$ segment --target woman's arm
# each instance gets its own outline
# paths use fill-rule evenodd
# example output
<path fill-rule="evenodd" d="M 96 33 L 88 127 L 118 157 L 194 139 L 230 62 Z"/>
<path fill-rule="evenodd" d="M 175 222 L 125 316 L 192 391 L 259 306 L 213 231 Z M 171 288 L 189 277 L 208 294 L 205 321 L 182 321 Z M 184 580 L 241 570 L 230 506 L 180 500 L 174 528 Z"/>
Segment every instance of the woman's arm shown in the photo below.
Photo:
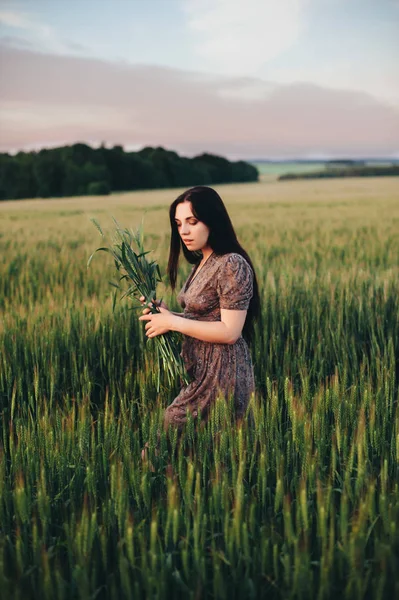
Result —
<path fill-rule="evenodd" d="M 221 321 L 213 322 L 209 322 L 194 320 L 178 317 L 172 322 L 173 330 L 206 342 L 220 343 L 225 344 L 233 344 L 238 340 L 241 335 L 247 314 L 247 310 L 231 310 L 221 309 Z"/>
<path fill-rule="evenodd" d="M 234 344 L 241 335 L 247 314 L 247 310 L 233 310 L 221 309 L 221 321 L 210 322 L 188 319 L 161 308 L 160 314 L 149 314 L 141 316 L 138 320 L 147 321 L 145 328 L 147 337 L 151 338 L 169 331 L 176 331 L 185 335 L 207 342 L 225 344 Z"/>

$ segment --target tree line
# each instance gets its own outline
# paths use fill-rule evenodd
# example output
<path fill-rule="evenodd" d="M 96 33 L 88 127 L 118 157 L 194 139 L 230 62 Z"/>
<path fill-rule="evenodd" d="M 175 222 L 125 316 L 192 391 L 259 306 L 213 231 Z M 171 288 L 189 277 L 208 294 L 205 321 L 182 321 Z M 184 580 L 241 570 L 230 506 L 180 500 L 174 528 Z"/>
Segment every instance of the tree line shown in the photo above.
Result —
<path fill-rule="evenodd" d="M 258 170 L 250 164 L 243 161 L 232 162 L 223 157 L 205 153 L 193 158 L 180 157 L 176 152 L 159 147 L 147 147 L 137 152 L 125 152 L 122 146 L 117 145 L 109 149 L 103 145 L 95 149 L 84 143 L 76 143 L 72 145 L 29 152 L 19 152 L 13 156 L 7 153 L 0 153 L 0 200 L 12 199 L 62 197 L 90 195 L 104 195 L 112 192 L 177 187 L 190 187 L 196 185 L 208 185 L 225 183 L 258 181 Z"/>
<path fill-rule="evenodd" d="M 310 179 L 335 178 L 350 177 L 366 177 L 389 176 L 399 176 L 399 164 L 391 164 L 393 165 L 379 166 L 366 166 L 351 166 L 340 168 L 328 168 L 324 170 L 300 173 L 286 173 L 279 176 L 278 180 L 282 181 L 287 180 Z"/>

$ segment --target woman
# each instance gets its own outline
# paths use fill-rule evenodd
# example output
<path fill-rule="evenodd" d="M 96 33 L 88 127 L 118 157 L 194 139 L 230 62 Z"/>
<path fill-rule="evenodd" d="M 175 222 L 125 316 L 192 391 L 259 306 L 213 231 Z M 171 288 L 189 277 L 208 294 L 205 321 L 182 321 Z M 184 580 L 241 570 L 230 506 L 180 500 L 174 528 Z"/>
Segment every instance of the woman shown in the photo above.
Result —
<path fill-rule="evenodd" d="M 195 418 L 200 407 L 202 416 L 206 421 L 211 405 L 220 391 L 226 396 L 233 394 L 237 418 L 243 416 L 254 387 L 254 373 L 248 346 L 242 335 L 250 342 L 253 328 L 253 322 L 259 311 L 259 296 L 257 282 L 251 260 L 239 243 L 227 211 L 220 196 L 211 187 L 197 186 L 186 191 L 175 200 L 170 207 L 171 238 L 169 259 L 167 271 L 173 291 L 175 290 L 179 256 L 182 248 L 185 258 L 194 266 L 177 299 L 185 312 L 177 313 L 169 311 L 163 302 L 160 306 L 160 313 L 152 315 L 147 307 L 139 319 L 145 322 L 146 335 L 150 338 L 171 331 L 177 331 L 185 335 L 182 350 L 182 356 L 187 370 L 192 380 L 166 409 L 164 417 L 165 430 L 171 423 L 181 430 L 186 421 L 187 409 Z"/>

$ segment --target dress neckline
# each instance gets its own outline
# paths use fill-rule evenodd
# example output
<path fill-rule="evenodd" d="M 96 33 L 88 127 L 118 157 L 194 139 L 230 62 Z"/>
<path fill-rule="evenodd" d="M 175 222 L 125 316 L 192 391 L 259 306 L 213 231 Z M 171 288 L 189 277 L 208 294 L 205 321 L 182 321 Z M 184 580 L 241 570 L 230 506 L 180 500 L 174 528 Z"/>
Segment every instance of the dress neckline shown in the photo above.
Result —
<path fill-rule="evenodd" d="M 204 269 L 206 265 L 215 254 L 216 253 L 212 252 L 203 264 L 200 270 L 198 272 L 198 267 L 199 263 L 197 264 L 191 274 L 186 283 L 184 291 L 187 291 L 188 289 L 191 285 L 195 278 L 196 280 L 197 276 L 199 276 L 200 272 Z"/>

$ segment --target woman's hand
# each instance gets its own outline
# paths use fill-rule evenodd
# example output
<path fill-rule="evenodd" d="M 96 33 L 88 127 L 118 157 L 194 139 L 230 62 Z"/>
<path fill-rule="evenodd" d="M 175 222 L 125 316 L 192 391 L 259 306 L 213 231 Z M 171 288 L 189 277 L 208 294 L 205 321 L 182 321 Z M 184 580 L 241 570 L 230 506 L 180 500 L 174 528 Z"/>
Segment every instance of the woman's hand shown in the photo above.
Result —
<path fill-rule="evenodd" d="M 139 321 L 147 321 L 145 326 L 147 338 L 151 338 L 166 333 L 173 329 L 173 322 L 176 317 L 168 310 L 164 308 L 163 309 L 162 302 L 159 306 L 160 313 L 151 313 L 150 309 L 143 309 L 143 316 L 139 317 Z"/>
<path fill-rule="evenodd" d="M 159 302 L 160 301 L 155 301 L 155 305 L 158 307 L 165 308 L 163 309 L 169 310 L 167 306 L 163 301 Z M 142 312 L 143 315 L 148 314 L 152 311 L 148 308 L 145 308 Z M 141 296 L 139 300 L 144 307 L 145 304 L 145 297 L 143 296 Z M 148 303 L 148 306 L 152 305 L 150 304 L 152 303 Z"/>

